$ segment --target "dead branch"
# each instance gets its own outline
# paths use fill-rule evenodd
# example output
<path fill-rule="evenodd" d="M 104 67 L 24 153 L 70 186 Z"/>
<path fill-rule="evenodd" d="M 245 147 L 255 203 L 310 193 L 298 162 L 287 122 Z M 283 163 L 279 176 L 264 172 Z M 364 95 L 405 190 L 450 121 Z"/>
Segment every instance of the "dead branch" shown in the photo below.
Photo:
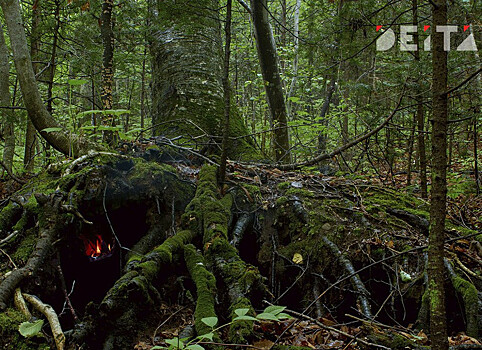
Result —
<path fill-rule="evenodd" d="M 387 125 L 394 116 L 396 112 L 400 110 L 400 106 L 404 96 L 402 92 L 397 105 L 390 115 L 377 127 L 371 131 L 365 134 L 358 137 L 344 145 L 337 148 L 331 152 L 321 154 L 314 158 L 310 160 L 304 162 L 300 162 L 291 164 L 277 164 L 275 165 L 278 169 L 283 170 L 295 170 L 300 168 L 304 166 L 309 166 L 314 165 L 324 160 L 330 159 L 350 148 L 367 139 L 377 133 Z"/>
<path fill-rule="evenodd" d="M 344 268 L 351 277 L 350 278 L 353 287 L 358 294 L 358 300 L 360 304 L 361 313 L 368 319 L 372 319 L 371 307 L 367 297 L 369 293 L 358 275 L 349 259 L 339 250 L 338 246 L 326 237 L 324 236 L 321 238 L 326 245 L 338 259 Z"/>
<path fill-rule="evenodd" d="M 53 308 L 49 305 L 44 303 L 36 297 L 29 294 L 23 293 L 23 297 L 30 303 L 31 303 L 34 308 L 45 316 L 49 322 L 56 345 L 58 350 L 63 350 L 65 347 L 65 336 L 62 330 L 58 317 Z"/>
<path fill-rule="evenodd" d="M 15 289 L 14 299 L 14 303 L 17 309 L 22 312 L 22 314 L 26 316 L 28 320 L 29 319 L 33 318 L 32 317 L 24 298 L 23 297 L 20 288 Z"/>

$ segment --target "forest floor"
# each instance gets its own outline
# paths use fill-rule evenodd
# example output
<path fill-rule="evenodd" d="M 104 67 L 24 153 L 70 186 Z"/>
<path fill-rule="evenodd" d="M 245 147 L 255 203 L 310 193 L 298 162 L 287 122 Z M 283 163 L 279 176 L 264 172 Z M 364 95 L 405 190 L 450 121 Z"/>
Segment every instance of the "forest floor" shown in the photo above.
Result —
<path fill-rule="evenodd" d="M 355 176 L 326 176 L 314 170 L 299 172 L 287 172 L 255 166 L 242 165 L 234 162 L 229 164 L 227 187 L 237 187 L 244 191 L 249 201 L 256 202 L 261 217 L 256 217 L 254 226 L 258 227 L 250 238 L 257 248 L 250 248 L 244 243 L 239 244 L 241 257 L 259 268 L 262 273 L 269 275 L 269 291 L 275 304 L 288 306 L 284 311 L 292 318 L 279 321 L 256 321 L 249 345 L 218 343 L 222 348 L 235 348 L 270 349 L 274 346 L 299 347 L 310 349 L 390 349 L 411 344 L 410 349 L 422 348 L 430 344 L 425 330 L 414 327 L 420 302 L 423 292 L 423 249 L 428 243 L 426 232 L 428 202 L 419 197 L 415 186 L 405 187 L 406 175 L 390 176 L 386 174 Z M 482 228 L 482 197 L 467 193 L 466 189 L 472 178 L 462 172 L 453 171 L 449 177 L 449 189 L 447 218 L 452 224 L 449 228 L 451 241 L 446 246 L 447 255 L 456 261 L 460 271 L 467 270 L 463 277 L 480 286 L 482 267 L 482 246 L 473 233 Z M 148 350 L 156 346 L 167 346 L 166 340 L 175 338 L 193 326 L 195 302 L 184 298 L 181 304 L 173 300 L 157 305 L 157 322 L 140 336 L 135 349 Z M 375 318 L 367 322 L 360 311 L 360 305 L 347 295 L 353 293 L 349 282 L 341 283 L 349 277 L 345 270 L 335 271 L 337 256 L 329 262 L 330 253 L 318 254 L 315 250 L 323 246 L 313 237 L 324 231 L 328 232 L 343 254 L 348 257 L 372 294 L 369 299 Z M 455 316 L 450 327 L 450 345 L 456 348 L 473 349 L 482 348 L 481 339 L 467 336 L 456 323 L 464 322 L 463 305 L 452 311 Z M 360 273 L 367 264 L 375 264 L 391 254 L 395 257 L 408 248 L 421 253 L 370 271 L 369 275 Z M 173 166 L 181 177 L 195 182 L 201 167 L 174 162 Z M 0 204 L 22 187 L 19 183 L 11 180 L 0 182 Z M 279 246 L 272 248 L 268 236 L 273 229 L 277 231 Z M 323 304 L 317 296 L 326 289 L 332 289 Z M 402 201 L 405 209 L 400 214 L 394 201 Z M 249 189 L 254 187 L 259 189 L 255 199 Z M 413 222 L 413 217 L 403 217 L 413 212 L 420 222 Z M 313 284 L 314 275 L 325 281 Z M 459 237 L 460 233 L 469 234 L 470 238 Z M 26 176 L 20 179 L 26 182 L 33 180 Z M 272 265 L 275 254 L 278 260 L 277 265 Z M 347 306 L 343 299 L 349 299 L 351 304 Z M 387 281 L 386 275 L 397 279 Z M 275 270 L 285 277 L 275 276 Z M 213 344 L 199 341 L 199 345 Z M 461 306 L 464 301 L 453 302 Z M 397 342 L 404 345 L 391 346 Z"/>

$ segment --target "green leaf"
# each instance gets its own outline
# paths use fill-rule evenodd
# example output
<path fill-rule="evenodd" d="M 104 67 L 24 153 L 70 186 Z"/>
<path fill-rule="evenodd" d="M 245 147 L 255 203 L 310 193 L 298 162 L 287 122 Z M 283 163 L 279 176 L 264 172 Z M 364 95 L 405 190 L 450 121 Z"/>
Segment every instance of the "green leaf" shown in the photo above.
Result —
<path fill-rule="evenodd" d="M 169 348 L 159 346 L 155 346 L 149 349 L 152 350 L 158 350 L 163 349 L 167 349 Z"/>
<path fill-rule="evenodd" d="M 25 337 L 30 337 L 39 334 L 44 323 L 44 321 L 42 320 L 38 320 L 34 322 L 24 322 L 20 324 L 18 329 L 21 335 Z"/>
<path fill-rule="evenodd" d="M 191 344 L 193 345 L 189 345 L 184 349 L 197 350 L 205 350 L 205 348 L 200 345 L 196 344 Z"/>
<path fill-rule="evenodd" d="M 239 316 L 233 319 L 233 321 L 239 321 L 243 320 L 250 321 L 257 321 L 257 318 L 251 316 L 245 315 L 241 316 Z"/>
<path fill-rule="evenodd" d="M 288 319 L 292 318 L 291 316 L 285 313 L 281 313 L 277 315 L 277 316 L 279 320 Z"/>
<path fill-rule="evenodd" d="M 184 349 L 184 343 L 178 338 L 177 337 L 170 339 L 166 339 L 165 342 L 171 346 L 168 348 L 180 349 Z"/>
<path fill-rule="evenodd" d="M 247 314 L 249 312 L 249 308 L 242 308 L 234 310 L 235 314 L 239 316 L 243 316 Z"/>
<path fill-rule="evenodd" d="M 412 279 L 411 275 L 401 269 L 400 270 L 400 276 L 402 281 L 404 282 L 408 282 L 412 280 Z"/>
<path fill-rule="evenodd" d="M 218 321 L 218 318 L 214 316 L 212 317 L 210 317 L 202 318 L 201 321 L 211 328 L 215 327 Z"/>
<path fill-rule="evenodd" d="M 69 85 L 73 86 L 77 86 L 82 85 L 88 83 L 88 80 L 82 79 L 69 79 L 68 82 Z"/>
<path fill-rule="evenodd" d="M 199 336 L 197 338 L 201 340 L 203 339 L 207 339 L 211 341 L 213 340 L 214 334 L 213 332 L 209 332 L 211 333 L 207 333 Z"/>
<path fill-rule="evenodd" d="M 64 128 L 56 127 L 49 127 L 51 128 L 46 128 L 40 131 L 48 133 L 52 132 L 56 132 L 64 130 L 62 129 Z"/>
<path fill-rule="evenodd" d="M 259 314 L 256 317 L 257 319 L 268 320 L 278 321 L 279 320 L 277 316 L 271 313 L 264 313 L 266 312 Z"/>
<path fill-rule="evenodd" d="M 264 313 L 269 313 L 275 315 L 279 314 L 280 313 L 286 309 L 286 307 L 284 306 L 270 305 L 272 306 L 268 306 L 263 312 Z"/>

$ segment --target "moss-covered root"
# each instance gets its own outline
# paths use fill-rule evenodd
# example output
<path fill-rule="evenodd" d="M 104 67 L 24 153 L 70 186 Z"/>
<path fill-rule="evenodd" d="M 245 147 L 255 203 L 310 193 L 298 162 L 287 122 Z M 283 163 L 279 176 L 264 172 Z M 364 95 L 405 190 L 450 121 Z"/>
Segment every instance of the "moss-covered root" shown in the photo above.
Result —
<path fill-rule="evenodd" d="M 6 232 L 8 228 L 13 226 L 16 221 L 20 219 L 23 209 L 18 203 L 11 202 L 3 208 L 0 212 L 0 237 L 4 238 Z"/>
<path fill-rule="evenodd" d="M 9 299 L 13 294 L 14 290 L 23 279 L 34 274 L 37 270 L 44 262 L 52 246 L 55 239 L 62 230 L 62 221 L 58 213 L 62 197 L 53 195 L 49 197 L 39 196 L 42 197 L 42 207 L 41 214 L 39 218 L 39 229 L 40 235 L 37 241 L 35 249 L 29 258 L 25 266 L 21 268 L 13 270 L 0 284 L 0 310 L 5 309 Z"/>
<path fill-rule="evenodd" d="M 218 200 L 219 193 L 217 189 L 216 170 L 213 166 L 206 166 L 201 169 L 198 191 L 202 205 L 202 212 L 204 255 L 208 264 L 214 267 L 216 273 L 221 277 L 228 292 L 231 316 L 235 318 L 234 310 L 241 308 L 252 309 L 250 300 L 256 292 L 263 289 L 262 277 L 256 268 L 245 263 L 240 257 L 236 249 L 228 242 L 228 223 L 230 218 L 233 199 L 229 194 Z M 230 341 L 234 343 L 244 343 L 246 339 L 252 332 L 252 322 L 234 322 L 229 331 Z"/>
<path fill-rule="evenodd" d="M 343 266 L 347 273 L 351 276 L 350 280 L 354 289 L 358 294 L 358 299 L 360 306 L 360 311 L 366 318 L 371 319 L 373 318 L 371 311 L 371 307 L 367 297 L 369 293 L 363 283 L 358 274 L 355 274 L 355 270 L 352 264 L 348 258 L 343 254 L 341 252 L 337 246 L 326 237 L 322 237 L 323 242 L 338 259 Z"/>
<path fill-rule="evenodd" d="M 445 266 L 453 286 L 457 293 L 461 294 L 464 304 L 466 319 L 466 333 L 470 336 L 476 338 L 479 336 L 479 326 L 482 320 L 478 319 L 482 317 L 479 308 L 478 292 L 475 286 L 471 283 L 458 275 L 448 260 L 444 259 Z"/>
<path fill-rule="evenodd" d="M 195 322 L 195 328 L 198 335 L 208 334 L 212 329 L 202 322 L 202 318 L 216 316 L 215 309 L 216 281 L 214 276 L 206 267 L 202 255 L 196 251 L 196 248 L 190 244 L 184 247 L 184 256 L 188 270 L 194 283 L 195 283 L 197 296 L 195 314 L 194 312 Z"/>

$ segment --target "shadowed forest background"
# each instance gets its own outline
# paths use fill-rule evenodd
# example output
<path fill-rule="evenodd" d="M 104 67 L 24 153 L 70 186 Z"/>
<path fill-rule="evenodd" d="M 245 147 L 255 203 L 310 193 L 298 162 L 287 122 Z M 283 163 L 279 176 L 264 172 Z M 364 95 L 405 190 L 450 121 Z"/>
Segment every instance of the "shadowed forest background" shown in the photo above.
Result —
<path fill-rule="evenodd" d="M 0 348 L 5 349 L 354 349 L 482 349 L 482 204 L 480 171 L 481 75 L 481 3 L 474 0 L 383 0 L 199 0 L 95 1 L 83 0 L 0 0 L 0 152 Z M 397 36 L 392 49 L 376 50 L 381 36 L 391 31 Z M 414 25 L 408 41 L 419 49 L 405 51 L 401 26 Z M 447 34 L 435 29 L 446 24 L 455 26 L 447 48 Z"/>

